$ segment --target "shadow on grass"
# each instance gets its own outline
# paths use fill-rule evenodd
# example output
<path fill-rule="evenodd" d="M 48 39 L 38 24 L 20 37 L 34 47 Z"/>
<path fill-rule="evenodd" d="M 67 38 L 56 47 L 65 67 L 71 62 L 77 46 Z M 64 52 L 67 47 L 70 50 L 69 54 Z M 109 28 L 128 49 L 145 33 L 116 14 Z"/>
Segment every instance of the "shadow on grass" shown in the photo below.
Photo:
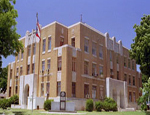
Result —
<path fill-rule="evenodd" d="M 22 111 L 17 111 L 19 112 L 15 111 L 11 113 L 14 113 L 14 115 L 28 115 L 26 113 Z"/>

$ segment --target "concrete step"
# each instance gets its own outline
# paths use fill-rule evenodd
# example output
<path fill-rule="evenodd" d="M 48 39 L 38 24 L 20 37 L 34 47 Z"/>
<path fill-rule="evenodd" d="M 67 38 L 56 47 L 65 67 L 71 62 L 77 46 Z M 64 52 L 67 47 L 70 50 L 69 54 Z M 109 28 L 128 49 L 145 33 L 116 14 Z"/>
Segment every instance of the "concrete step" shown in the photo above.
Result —
<path fill-rule="evenodd" d="M 121 113 L 123 111 L 135 111 L 135 108 L 127 108 L 123 109 L 120 109 Z"/>

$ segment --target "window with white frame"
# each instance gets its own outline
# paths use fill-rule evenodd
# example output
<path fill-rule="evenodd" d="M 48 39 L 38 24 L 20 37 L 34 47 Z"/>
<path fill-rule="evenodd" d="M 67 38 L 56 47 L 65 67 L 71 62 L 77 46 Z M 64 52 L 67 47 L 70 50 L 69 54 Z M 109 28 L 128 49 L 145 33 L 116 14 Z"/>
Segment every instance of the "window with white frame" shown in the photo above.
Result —
<path fill-rule="evenodd" d="M 18 77 L 19 73 L 19 68 L 17 66 L 17 71 L 16 72 Z"/>
<path fill-rule="evenodd" d="M 43 50 L 41 51 L 45 52 L 46 46 L 46 39 L 43 39 Z"/>
<path fill-rule="evenodd" d="M 33 55 L 37 54 L 36 53 L 36 43 L 34 43 L 33 46 Z"/>
<path fill-rule="evenodd" d="M 89 52 L 89 40 L 85 38 L 84 41 L 84 50 L 85 52 Z"/>
<path fill-rule="evenodd" d="M 103 58 L 103 47 L 101 46 L 99 46 L 99 57 L 102 58 Z"/>
<path fill-rule="evenodd" d="M 47 61 L 47 69 L 51 70 L 50 69 L 50 65 L 51 61 L 49 58 Z"/>
<path fill-rule="evenodd" d="M 96 43 L 94 42 L 92 42 L 92 53 L 95 57 L 96 55 Z"/>
<path fill-rule="evenodd" d="M 48 37 L 48 50 L 51 50 L 51 37 Z"/>
<path fill-rule="evenodd" d="M 99 70 L 100 73 L 98 74 L 103 75 L 103 66 L 100 66 L 99 69 Z"/>
<path fill-rule="evenodd" d="M 97 75 L 96 68 L 96 64 L 92 63 L 92 76 L 97 76 L 96 73 Z"/>
<path fill-rule="evenodd" d="M 92 98 L 95 99 L 96 99 L 96 86 L 92 86 Z"/>
<path fill-rule="evenodd" d="M 42 71 L 46 70 L 45 69 L 45 61 L 46 60 L 42 61 Z"/>
<path fill-rule="evenodd" d="M 88 61 L 84 61 L 84 74 L 85 74 L 89 75 L 88 74 L 89 62 Z"/>
<path fill-rule="evenodd" d="M 21 59 L 23 59 L 23 52 L 21 52 Z"/>
<path fill-rule="evenodd" d="M 62 57 L 58 57 L 58 71 L 61 71 L 62 69 Z"/>

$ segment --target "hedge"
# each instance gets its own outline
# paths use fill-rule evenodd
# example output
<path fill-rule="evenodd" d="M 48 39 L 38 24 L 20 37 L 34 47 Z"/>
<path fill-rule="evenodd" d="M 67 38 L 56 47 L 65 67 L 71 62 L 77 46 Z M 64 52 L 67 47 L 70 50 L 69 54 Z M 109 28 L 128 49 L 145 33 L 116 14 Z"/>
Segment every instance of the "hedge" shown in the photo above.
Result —
<path fill-rule="evenodd" d="M 86 111 L 91 111 L 89 112 L 93 111 L 93 100 L 92 99 L 88 99 L 87 101 L 86 99 Z"/>
<path fill-rule="evenodd" d="M 44 108 L 46 111 L 51 110 L 51 102 L 55 101 L 53 100 L 46 100 L 44 103 Z"/>

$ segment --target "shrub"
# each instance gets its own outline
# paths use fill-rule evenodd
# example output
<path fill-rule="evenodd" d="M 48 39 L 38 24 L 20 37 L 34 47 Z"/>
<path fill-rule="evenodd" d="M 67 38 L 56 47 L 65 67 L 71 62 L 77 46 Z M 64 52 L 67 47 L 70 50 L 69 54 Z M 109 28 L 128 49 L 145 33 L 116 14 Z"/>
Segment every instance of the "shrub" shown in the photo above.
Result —
<path fill-rule="evenodd" d="M 106 97 L 103 104 L 103 109 L 106 111 L 117 111 L 117 104 L 112 98 L 108 98 Z"/>
<path fill-rule="evenodd" d="M 103 108 L 103 102 L 102 101 L 99 101 L 95 102 L 95 107 L 96 111 L 101 111 Z"/>
<path fill-rule="evenodd" d="M 51 102 L 54 100 L 46 100 L 44 103 L 44 108 L 46 111 L 51 110 Z"/>
<path fill-rule="evenodd" d="M 17 95 L 12 96 L 10 99 L 9 99 L 11 104 L 19 104 L 19 96 Z"/>
<path fill-rule="evenodd" d="M 93 111 L 93 100 L 92 99 L 88 99 L 87 101 L 86 99 L 86 111 Z"/>
<path fill-rule="evenodd" d="M 1 105 L 0 103 L 0 108 L 5 109 L 7 109 L 8 105 L 7 106 L 8 99 L 3 99 L 0 101 Z"/>

